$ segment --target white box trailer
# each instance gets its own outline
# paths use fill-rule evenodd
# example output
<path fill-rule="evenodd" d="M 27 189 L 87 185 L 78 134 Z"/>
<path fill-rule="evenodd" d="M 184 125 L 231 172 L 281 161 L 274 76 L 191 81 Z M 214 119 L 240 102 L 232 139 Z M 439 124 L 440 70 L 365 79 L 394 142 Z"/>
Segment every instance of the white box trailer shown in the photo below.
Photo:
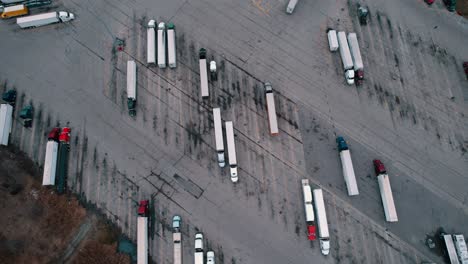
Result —
<path fill-rule="evenodd" d="M 44 164 L 43 179 L 42 185 L 55 185 L 56 171 L 57 167 L 58 151 L 58 142 L 51 140 L 47 142 L 46 149 L 45 160 Z"/>
<path fill-rule="evenodd" d="M 339 46 L 337 36 L 336 30 L 335 30 L 329 29 L 331 30 L 328 30 L 327 34 L 329 46 L 330 51 L 333 51 L 331 52 L 338 50 Z"/>
<path fill-rule="evenodd" d="M 449 258 L 451 264 L 460 264 L 457 254 L 452 237 L 452 235 L 450 235 L 446 234 L 448 235 L 443 235 L 443 237 L 442 237 L 445 243 L 446 249 L 447 254 Z"/>
<path fill-rule="evenodd" d="M 137 264 L 147 264 L 148 262 L 148 217 L 139 217 L 141 216 L 137 217 Z"/>
<path fill-rule="evenodd" d="M 341 58 L 342 60 L 343 66 L 345 73 L 345 77 L 348 84 L 350 85 L 354 84 L 354 76 L 353 63 L 351 55 L 346 36 L 345 32 L 341 31 L 342 32 L 338 32 L 338 40 Z"/>
<path fill-rule="evenodd" d="M 156 42 L 155 33 L 156 21 L 151 19 L 148 23 L 147 32 L 147 64 L 155 64 L 156 62 Z"/>
<path fill-rule="evenodd" d="M 351 155 L 346 142 L 343 138 L 344 137 L 337 137 L 336 141 L 338 145 L 338 149 L 341 161 L 342 169 L 345 182 L 345 183 L 347 187 L 348 195 L 351 196 L 358 195 L 359 193 L 358 187 L 351 158 Z"/>
<path fill-rule="evenodd" d="M 327 219 L 322 189 L 313 189 L 313 199 L 314 199 L 317 218 L 317 223 L 319 231 L 320 248 L 323 255 L 328 255 L 330 250 L 330 243 L 329 239 L 330 239 Z"/>
<path fill-rule="evenodd" d="M 388 174 L 381 174 L 377 176 L 380 191 L 383 205 L 386 219 L 386 221 L 391 222 L 397 222 L 398 218 L 391 188 L 391 187 Z"/>
<path fill-rule="evenodd" d="M 11 105 L 7 104 L 1 104 L 0 109 L 0 145 L 3 145 L 8 146 L 9 138 L 11 132 L 13 119 L 13 108 Z"/>
<path fill-rule="evenodd" d="M 312 201 L 313 203 L 312 194 L 311 187 L 310 187 L 308 179 L 302 179 L 302 185 L 304 202 L 306 218 L 306 221 L 308 224 L 315 221 L 313 206 Z"/>
<path fill-rule="evenodd" d="M 207 98 L 209 95 L 208 78 L 207 71 L 206 52 L 206 51 L 203 47 L 199 52 L 199 59 L 200 79 L 200 86 L 202 98 Z"/>
<path fill-rule="evenodd" d="M 230 168 L 231 181 L 235 183 L 236 182 L 238 181 L 237 162 L 234 133 L 232 121 L 226 121 L 225 124 L 227 143 L 228 152 L 228 156 Z"/>
<path fill-rule="evenodd" d="M 271 135 L 277 135 L 279 134 L 279 130 L 278 125 L 276 112 L 275 105 L 274 97 L 271 84 L 267 82 L 264 84 L 265 88 L 265 92 L 267 108 L 269 124 L 270 132 Z"/>
<path fill-rule="evenodd" d="M 36 27 L 62 22 L 67 22 L 72 20 L 75 18 L 73 13 L 65 12 L 66 11 L 62 11 L 58 12 L 53 12 L 23 17 L 17 18 L 17 19 L 16 23 L 22 28 L 29 28 Z"/>
<path fill-rule="evenodd" d="M 288 4 L 286 9 L 286 13 L 291 14 L 292 14 L 292 13 L 294 10 L 297 4 L 298 0 L 290 0 Z"/>
<path fill-rule="evenodd" d="M 225 167 L 225 163 L 224 144 L 223 133 L 222 128 L 222 124 L 220 108 L 213 108 L 213 118 L 214 122 L 215 138 L 215 144 L 217 153 L 218 163 L 221 168 Z"/>
<path fill-rule="evenodd" d="M 173 23 L 169 23 L 167 29 L 168 52 L 168 63 L 170 68 L 175 68 L 176 66 L 176 46 L 175 27 Z"/>
<path fill-rule="evenodd" d="M 136 112 L 136 90 L 137 86 L 136 65 L 135 61 L 131 60 L 127 62 L 127 104 L 130 116 L 135 116 Z"/>
<path fill-rule="evenodd" d="M 463 264 L 468 264 L 468 249 L 463 235 L 461 234 L 457 234 L 459 235 L 453 235 L 453 238 L 460 263 Z"/>
<path fill-rule="evenodd" d="M 165 24 L 166 23 L 160 22 L 158 26 L 158 37 L 157 41 L 158 45 L 158 57 L 157 59 L 159 68 L 166 68 L 166 33 Z"/>
<path fill-rule="evenodd" d="M 354 71 L 363 70 L 363 64 L 359 46 L 356 33 L 349 33 L 348 36 L 348 42 L 351 54 L 352 59 L 353 61 L 353 65 Z"/>
<path fill-rule="evenodd" d="M 173 264 L 182 264 L 182 249 L 181 238 L 181 234 L 180 232 L 177 232 L 173 233 L 174 254 L 173 259 Z"/>

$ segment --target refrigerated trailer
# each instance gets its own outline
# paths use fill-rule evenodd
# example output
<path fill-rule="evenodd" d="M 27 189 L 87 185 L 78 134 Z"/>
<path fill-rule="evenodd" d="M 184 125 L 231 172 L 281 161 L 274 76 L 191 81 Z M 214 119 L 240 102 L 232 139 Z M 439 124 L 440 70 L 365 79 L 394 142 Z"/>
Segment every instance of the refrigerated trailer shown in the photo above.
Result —
<path fill-rule="evenodd" d="M 1 104 L 0 109 L 0 145 L 3 145 L 8 146 L 9 138 L 11 132 L 13 119 L 13 106 L 9 104 Z"/>
<path fill-rule="evenodd" d="M 315 223 L 315 219 L 313 207 L 313 203 L 311 187 L 310 187 L 308 179 L 302 179 L 301 184 L 302 182 L 303 195 L 305 211 L 306 220 L 308 237 L 309 240 L 315 240 L 316 238 Z"/>
<path fill-rule="evenodd" d="M 278 135 L 279 131 L 276 112 L 275 105 L 274 97 L 271 84 L 267 81 L 264 85 L 265 89 L 266 102 L 268 115 L 269 124 L 270 132 L 271 135 Z"/>
<path fill-rule="evenodd" d="M 227 143 L 228 153 L 228 157 L 230 168 L 231 181 L 235 183 L 235 182 L 239 181 L 238 180 L 237 161 L 235 145 L 234 134 L 233 125 L 232 121 L 226 121 L 225 124 Z"/>
<path fill-rule="evenodd" d="M 131 116 L 135 116 L 136 114 L 136 88 L 137 82 L 136 84 L 137 79 L 136 74 L 136 65 L 135 61 L 131 60 L 127 62 L 127 103 L 130 117 Z"/>
<path fill-rule="evenodd" d="M 55 141 L 51 140 L 47 142 L 46 149 L 45 160 L 44 164 L 43 179 L 42 185 L 55 185 L 56 171 L 57 167 L 58 149 L 58 143 Z"/>
<path fill-rule="evenodd" d="M 155 64 L 156 62 L 156 50 L 155 41 L 156 41 L 155 37 L 155 33 L 156 21 L 151 19 L 148 23 L 147 32 L 147 64 Z"/>
<path fill-rule="evenodd" d="M 214 122 L 215 138 L 215 143 L 218 161 L 218 163 L 221 168 L 225 167 L 225 163 L 224 144 L 222 126 L 222 122 L 221 117 L 220 108 L 213 108 L 213 118 Z"/>
<path fill-rule="evenodd" d="M 343 138 L 343 137 L 338 136 L 336 140 L 341 161 L 343 174 L 345 182 L 347 187 L 348 195 L 351 196 L 358 195 L 359 193 L 356 179 L 352 162 L 351 157 L 351 155 L 346 142 Z"/>
<path fill-rule="evenodd" d="M 199 59 L 200 79 L 200 84 L 201 94 L 202 98 L 207 98 L 209 95 L 208 81 L 207 70 L 206 54 L 206 50 L 202 47 L 199 52 Z"/>
<path fill-rule="evenodd" d="M 168 52 L 168 64 L 170 68 L 175 68 L 176 66 L 176 44 L 175 27 L 173 23 L 169 23 L 167 27 L 167 32 Z"/>
<path fill-rule="evenodd" d="M 158 26 L 158 37 L 157 41 L 158 45 L 158 55 L 157 60 L 159 69 L 160 68 L 166 68 L 166 37 L 165 24 L 161 21 Z"/>
<path fill-rule="evenodd" d="M 338 32 L 338 41 L 340 53 L 344 70 L 346 80 L 349 85 L 355 84 L 354 83 L 354 76 L 353 63 L 351 55 L 346 36 L 345 32 L 341 31 L 342 32 Z"/>
<path fill-rule="evenodd" d="M 319 232 L 319 238 L 321 251 L 323 255 L 328 255 L 330 250 L 329 232 L 327 219 L 322 189 L 313 189 L 313 197 L 316 211 L 318 228 Z"/>

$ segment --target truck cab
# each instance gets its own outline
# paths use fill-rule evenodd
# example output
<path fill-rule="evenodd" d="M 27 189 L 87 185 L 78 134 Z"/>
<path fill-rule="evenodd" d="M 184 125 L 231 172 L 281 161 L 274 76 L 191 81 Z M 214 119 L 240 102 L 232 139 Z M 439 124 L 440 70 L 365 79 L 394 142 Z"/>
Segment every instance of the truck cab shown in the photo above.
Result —
<path fill-rule="evenodd" d="M 70 139 L 70 137 L 71 129 L 68 127 L 64 127 L 62 130 L 62 131 L 59 136 L 59 141 L 63 143 L 69 143 Z"/>
<path fill-rule="evenodd" d="M 206 255 L 207 255 L 207 262 L 205 263 L 210 264 L 215 264 L 215 256 L 213 251 L 208 251 Z"/>
<path fill-rule="evenodd" d="M 63 11 L 59 11 L 61 12 L 58 12 L 58 15 L 61 21 L 63 22 L 67 22 L 73 20 L 74 20 L 75 17 L 73 13 Z"/>
<path fill-rule="evenodd" d="M 316 240 L 316 228 L 314 224 L 309 224 L 307 227 L 308 236 L 308 240 L 312 241 Z"/>
<path fill-rule="evenodd" d="M 349 69 L 351 70 L 346 70 L 345 73 L 345 77 L 348 85 L 350 85 L 354 84 L 354 81 L 355 73 L 353 69 Z"/>
<path fill-rule="evenodd" d="M 376 159 L 374 159 L 373 162 L 376 175 L 377 176 L 381 174 L 385 174 L 386 172 L 385 166 L 384 165 L 380 160 Z"/>
<path fill-rule="evenodd" d="M 327 239 L 320 239 L 320 245 L 321 251 L 323 255 L 328 255 L 330 251 L 330 241 Z"/>
<path fill-rule="evenodd" d="M 149 201 L 147 200 L 143 200 L 141 201 L 140 201 L 138 209 L 138 216 L 144 217 L 148 217 L 149 213 Z"/>
<path fill-rule="evenodd" d="M 176 214 L 173 218 L 172 227 L 174 232 L 178 232 L 180 230 L 181 224 L 181 217 L 177 215 Z"/>
<path fill-rule="evenodd" d="M 347 144 L 343 137 L 339 136 L 336 139 L 336 141 L 338 145 L 338 150 L 340 151 L 349 149 L 348 148 Z"/>
<path fill-rule="evenodd" d="M 357 85 L 361 85 L 364 79 L 364 71 L 362 70 L 359 70 L 355 71 L 355 79 L 356 79 L 355 81 Z"/>
<path fill-rule="evenodd" d="M 53 128 L 49 133 L 48 136 L 48 140 L 58 141 L 59 139 L 60 132 L 60 128 L 58 127 Z"/>

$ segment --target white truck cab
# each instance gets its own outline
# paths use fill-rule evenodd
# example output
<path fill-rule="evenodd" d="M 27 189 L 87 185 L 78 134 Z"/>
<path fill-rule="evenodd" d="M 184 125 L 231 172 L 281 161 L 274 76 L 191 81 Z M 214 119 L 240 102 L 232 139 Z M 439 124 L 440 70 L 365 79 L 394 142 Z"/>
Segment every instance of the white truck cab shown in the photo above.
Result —
<path fill-rule="evenodd" d="M 62 22 L 67 22 L 75 19 L 75 17 L 73 13 L 62 11 L 58 12 L 59 14 L 59 18 L 60 18 Z"/>
<path fill-rule="evenodd" d="M 206 255 L 207 257 L 207 262 L 205 263 L 210 264 L 215 264 L 215 256 L 213 251 L 208 251 Z"/>

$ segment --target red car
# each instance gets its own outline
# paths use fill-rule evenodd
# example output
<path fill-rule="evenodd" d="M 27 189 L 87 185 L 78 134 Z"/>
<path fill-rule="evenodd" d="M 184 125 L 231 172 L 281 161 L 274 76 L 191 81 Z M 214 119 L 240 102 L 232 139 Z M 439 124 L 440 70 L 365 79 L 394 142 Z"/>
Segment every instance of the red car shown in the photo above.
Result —
<path fill-rule="evenodd" d="M 312 241 L 316 239 L 316 229 L 315 225 L 309 225 L 307 226 L 308 236 L 308 240 Z"/>
<path fill-rule="evenodd" d="M 58 141 L 60 132 L 60 128 L 58 127 L 53 128 L 49 133 L 48 136 L 48 140 L 51 140 Z"/>
<path fill-rule="evenodd" d="M 380 160 L 377 159 L 373 160 L 373 161 L 375 172 L 377 176 L 381 174 L 385 174 L 386 172 L 385 166 L 384 165 Z"/>
<path fill-rule="evenodd" d="M 464 62 L 463 65 L 464 70 L 467 78 L 468 80 L 468 62 Z"/>
<path fill-rule="evenodd" d="M 149 208 L 149 201 L 147 200 L 143 200 L 139 202 L 138 215 L 141 216 L 146 217 L 148 216 Z"/>
<path fill-rule="evenodd" d="M 425 0 L 425 1 L 428 5 L 432 5 L 435 1 L 436 0 Z"/>

